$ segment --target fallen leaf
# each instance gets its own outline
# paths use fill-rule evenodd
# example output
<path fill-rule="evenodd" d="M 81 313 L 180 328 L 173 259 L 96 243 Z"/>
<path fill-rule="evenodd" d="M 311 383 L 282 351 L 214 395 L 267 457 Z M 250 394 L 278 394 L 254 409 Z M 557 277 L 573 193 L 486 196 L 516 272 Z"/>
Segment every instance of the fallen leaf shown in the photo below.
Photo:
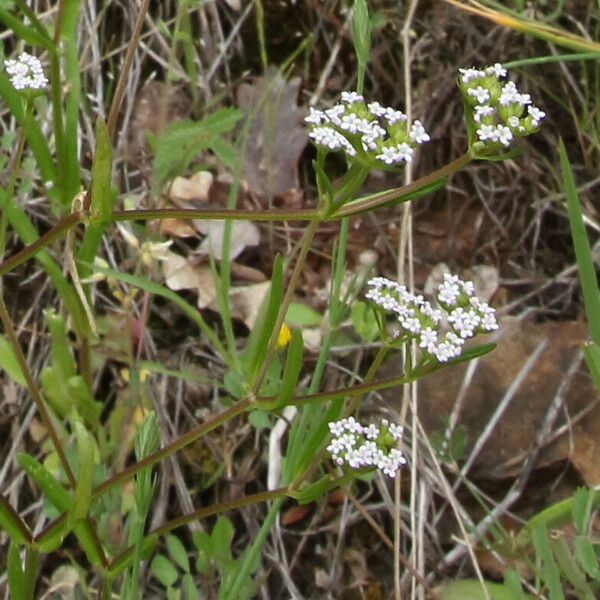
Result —
<path fill-rule="evenodd" d="M 223 243 L 225 228 L 225 221 L 221 220 L 213 220 L 207 221 L 199 220 L 195 220 L 194 225 L 198 231 L 206 236 L 197 249 L 197 253 L 210 255 L 217 260 L 222 260 Z M 229 259 L 233 261 L 248 246 L 255 246 L 259 244 L 260 240 L 260 232 L 258 228 L 254 223 L 247 221 L 234 221 L 232 226 L 231 241 L 229 252 Z"/>
<path fill-rule="evenodd" d="M 299 77 L 287 82 L 276 68 L 272 67 L 264 77 L 257 78 L 250 84 L 241 84 L 238 90 L 238 107 L 249 117 L 249 125 L 243 172 L 244 177 L 251 192 L 263 198 L 269 198 L 285 195 L 299 187 L 297 163 L 308 141 L 308 137 L 304 122 L 306 111 L 296 104 L 301 82 Z"/>
<path fill-rule="evenodd" d="M 168 251 L 166 260 L 161 262 L 166 285 L 171 289 L 175 291 L 186 289 L 190 289 L 195 290 L 198 295 L 197 307 L 201 309 L 208 307 L 216 298 L 212 271 L 208 265 L 194 265 L 187 259 L 175 253 Z"/>
<path fill-rule="evenodd" d="M 166 219 L 161 219 L 160 222 L 159 229 L 160 233 L 173 236 L 173 237 L 186 238 L 198 236 L 194 227 L 186 220 L 174 218 L 168 218 Z"/>
<path fill-rule="evenodd" d="M 271 285 L 270 281 L 246 286 L 232 287 L 230 291 L 230 301 L 232 316 L 244 322 L 249 329 L 253 328 L 256 322 L 260 308 Z"/>
<path fill-rule="evenodd" d="M 174 179 L 169 188 L 169 198 L 174 202 L 180 201 L 189 202 L 194 201 L 207 202 L 209 197 L 209 193 L 214 180 L 213 174 L 208 171 L 200 171 L 188 178 L 179 176 Z"/>

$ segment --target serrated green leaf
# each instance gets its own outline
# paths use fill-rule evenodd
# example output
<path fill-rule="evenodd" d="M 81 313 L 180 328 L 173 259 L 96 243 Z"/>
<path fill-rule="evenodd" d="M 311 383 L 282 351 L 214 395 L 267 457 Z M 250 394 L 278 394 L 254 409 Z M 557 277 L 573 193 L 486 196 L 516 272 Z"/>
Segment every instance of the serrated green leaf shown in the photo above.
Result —
<path fill-rule="evenodd" d="M 184 546 L 180 539 L 173 535 L 167 535 L 165 539 L 168 553 L 170 557 L 184 572 L 189 573 L 190 569 L 189 560 Z"/>
<path fill-rule="evenodd" d="M 553 546 L 554 554 L 559 565 L 562 576 L 568 580 L 575 589 L 577 593 L 577 597 L 583 600 L 595 600 L 595 596 L 590 587 L 588 586 L 585 575 L 579 568 L 574 558 L 570 548 L 567 542 L 564 538 L 553 540 Z"/>
<path fill-rule="evenodd" d="M 150 568 L 151 572 L 160 582 L 165 588 L 168 588 L 175 584 L 178 578 L 178 573 L 175 567 L 168 558 L 162 555 L 156 555 L 152 560 Z"/>
<path fill-rule="evenodd" d="M 231 108 L 223 108 L 210 115 L 201 121 L 182 120 L 168 126 L 165 131 L 155 138 L 152 142 L 155 155 L 153 167 L 153 179 L 155 192 L 169 179 L 184 172 L 201 151 L 210 148 L 216 143 L 218 150 L 226 154 L 228 149 L 217 141 L 219 137 L 231 130 L 236 123 L 241 118 L 241 114 L 238 110 Z"/>
<path fill-rule="evenodd" d="M 591 542 L 584 536 L 577 536 L 574 541 L 575 554 L 579 563 L 585 572 L 593 579 L 598 582 L 600 582 L 600 569 L 598 561 L 598 557 Z"/>

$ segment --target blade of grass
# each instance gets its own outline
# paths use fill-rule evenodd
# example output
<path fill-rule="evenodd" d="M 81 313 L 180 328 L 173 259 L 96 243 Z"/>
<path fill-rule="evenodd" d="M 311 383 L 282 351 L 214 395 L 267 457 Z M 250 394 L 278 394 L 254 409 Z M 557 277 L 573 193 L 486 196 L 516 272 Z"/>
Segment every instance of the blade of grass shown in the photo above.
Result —
<path fill-rule="evenodd" d="M 580 205 L 572 172 L 564 144 L 561 139 L 559 146 L 559 154 L 563 180 L 563 186 L 567 201 L 567 208 L 579 273 L 588 323 L 592 340 L 600 346 L 600 290 L 598 286 L 592 252 L 587 235 Z"/>

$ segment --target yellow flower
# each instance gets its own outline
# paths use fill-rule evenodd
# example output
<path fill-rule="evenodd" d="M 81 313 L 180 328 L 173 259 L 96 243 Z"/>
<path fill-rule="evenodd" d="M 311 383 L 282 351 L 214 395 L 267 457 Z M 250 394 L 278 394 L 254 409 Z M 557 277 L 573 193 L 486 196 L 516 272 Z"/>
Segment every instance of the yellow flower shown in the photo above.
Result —
<path fill-rule="evenodd" d="M 289 342 L 292 336 L 290 328 L 287 324 L 283 323 L 278 334 L 276 345 L 278 349 L 284 348 Z"/>

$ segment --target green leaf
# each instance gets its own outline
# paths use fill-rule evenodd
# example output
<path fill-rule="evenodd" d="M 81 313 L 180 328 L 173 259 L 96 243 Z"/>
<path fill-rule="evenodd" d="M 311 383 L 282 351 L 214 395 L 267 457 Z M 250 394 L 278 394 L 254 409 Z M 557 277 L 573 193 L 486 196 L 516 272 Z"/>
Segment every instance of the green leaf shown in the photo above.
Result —
<path fill-rule="evenodd" d="M 379 324 L 375 313 L 366 302 L 356 301 L 352 304 L 351 311 L 351 318 L 354 329 L 364 342 L 371 342 L 377 338 L 379 334 Z"/>
<path fill-rule="evenodd" d="M 578 533 L 582 535 L 586 533 L 589 520 L 591 503 L 593 492 L 583 487 L 577 489 L 572 499 L 572 510 L 573 522 Z"/>
<path fill-rule="evenodd" d="M 64 519 L 59 525 L 53 528 L 42 537 L 34 541 L 33 547 L 43 553 L 48 553 L 53 552 L 58 548 L 62 546 L 64 539 L 71 531 L 71 524 L 69 519 Z"/>
<path fill-rule="evenodd" d="M 70 509 L 70 518 L 75 522 L 84 519 L 87 514 L 92 495 L 93 473 L 95 461 L 95 445 L 92 436 L 81 422 L 77 421 L 74 426 L 77 442 L 79 473 L 76 488 L 74 493 L 72 505 Z"/>
<path fill-rule="evenodd" d="M 276 406 L 284 406 L 288 404 L 294 393 L 299 376 L 303 366 L 303 339 L 300 330 L 296 329 L 292 333 L 291 339 L 287 349 L 286 361 L 280 387 L 277 395 Z"/>
<path fill-rule="evenodd" d="M 86 423 L 90 428 L 94 429 L 99 426 L 99 418 L 103 407 L 102 403 L 94 399 L 88 386 L 83 377 L 79 375 L 75 375 L 68 380 L 67 385 L 68 392 L 74 400 L 74 404 L 77 411 L 83 418 Z"/>
<path fill-rule="evenodd" d="M 600 391 L 600 346 L 594 342 L 584 342 L 582 349 L 586 362 L 596 389 Z"/>
<path fill-rule="evenodd" d="M 595 596 L 591 589 L 586 582 L 586 576 L 579 568 L 565 539 L 560 538 L 553 541 L 554 554 L 559 565 L 562 574 L 570 582 L 577 592 L 577 597 L 583 600 L 595 600 Z"/>
<path fill-rule="evenodd" d="M 190 571 L 190 566 L 188 557 L 184 546 L 180 539 L 173 535 L 167 535 L 165 540 L 169 556 L 184 572 L 189 573 Z"/>
<path fill-rule="evenodd" d="M 178 573 L 174 565 L 163 555 L 156 555 L 151 563 L 150 569 L 152 573 L 160 582 L 165 588 L 168 588 L 175 584 L 178 578 Z"/>
<path fill-rule="evenodd" d="M 583 536 L 577 536 L 574 540 L 574 547 L 576 557 L 584 571 L 593 579 L 598 582 L 600 582 L 600 568 L 598 562 L 598 557 L 590 540 Z"/>
<path fill-rule="evenodd" d="M 17 455 L 18 462 L 25 473 L 35 482 L 45 496 L 60 513 L 67 511 L 71 504 L 71 495 L 57 479 L 52 474 L 48 469 L 29 454 L 22 452 Z"/>
<path fill-rule="evenodd" d="M 253 410 L 248 413 L 248 421 L 255 429 L 259 430 L 266 429 L 270 428 L 271 424 L 271 419 L 269 413 L 265 411 L 261 410 Z"/>
<path fill-rule="evenodd" d="M 51 39 L 42 35 L 38 31 L 27 26 L 18 18 L 13 15 L 3 8 L 0 8 L 0 19 L 5 25 L 7 29 L 11 30 L 15 36 L 25 41 L 30 45 L 35 46 L 40 46 L 52 53 L 56 51 Z"/>
<path fill-rule="evenodd" d="M 22 386 L 26 388 L 26 382 L 25 377 L 18 361 L 15 355 L 11 344 L 4 335 L 0 335 L 0 367 L 15 381 Z"/>
<path fill-rule="evenodd" d="M 58 376 L 66 383 L 68 379 L 76 374 L 76 365 L 70 347 L 70 343 L 66 331 L 64 318 L 51 309 L 44 312 L 51 338 L 51 348 L 52 366 L 56 371 Z"/>
<path fill-rule="evenodd" d="M 219 136 L 231 130 L 236 123 L 242 117 L 241 112 L 233 108 L 223 108 L 210 115 L 203 120 L 198 122 L 183 120 L 169 125 L 164 132 L 151 141 L 155 154 L 153 169 L 153 187 L 156 192 L 169 179 L 184 172 L 200 152 L 209 148 L 213 147 Z M 220 152 L 227 155 L 227 148 L 217 142 L 217 147 Z"/>
<path fill-rule="evenodd" d="M 52 474 L 47 468 L 27 453 L 19 453 L 17 457 L 19 463 L 21 467 L 33 480 L 38 486 L 43 494 L 56 509 L 60 513 L 67 511 L 70 507 L 72 502 L 71 495 L 64 487 Z M 73 532 L 76 536 L 90 563 L 94 565 L 98 565 L 102 562 L 95 543 L 90 531 L 85 523 L 76 523 L 73 528 Z"/>
<path fill-rule="evenodd" d="M 559 146 L 560 163 L 563 176 L 563 185 L 567 201 L 567 206 L 573 241 L 579 272 L 587 318 L 592 339 L 596 344 L 600 345 L 600 290 L 598 285 L 592 253 L 585 227 L 580 203 L 577 194 L 576 187 L 564 144 L 561 139 Z"/>
<path fill-rule="evenodd" d="M 24 520 L 18 515 L 4 496 L 0 495 L 0 529 L 4 530 L 11 540 L 18 544 L 30 544 L 32 540 L 32 534 Z"/>
<path fill-rule="evenodd" d="M 486 596 L 481 583 L 477 580 L 459 580 L 447 583 L 437 587 L 433 591 L 436 593 L 439 600 L 485 600 Z M 489 595 L 492 600 L 515 600 L 510 590 L 504 585 L 495 583 L 485 582 L 485 587 Z M 532 596 L 525 593 L 524 598 L 532 599 Z"/>
<path fill-rule="evenodd" d="M 280 255 L 276 255 L 273 266 L 271 285 L 268 296 L 265 296 L 266 308 L 264 319 L 258 320 L 257 325 L 259 332 L 250 360 L 249 374 L 252 380 L 257 373 L 267 351 L 269 341 L 273 333 L 273 329 L 276 323 L 278 313 L 281 303 L 283 280 L 283 261 Z"/>
<path fill-rule="evenodd" d="M 11 539 L 8 552 L 7 561 L 7 568 L 8 582 L 11 598 L 20 599 L 24 599 L 26 586 L 25 581 L 25 574 L 22 567 L 19 549 L 19 546 Z"/>
<path fill-rule="evenodd" d="M 200 600 L 200 595 L 197 589 L 192 576 L 188 573 L 185 573 L 182 579 L 182 587 L 184 595 L 184 600 Z"/>
<path fill-rule="evenodd" d="M 226 560 L 231 558 L 231 552 L 230 547 L 235 531 L 231 522 L 228 518 L 221 515 L 218 518 L 213 528 L 211 535 L 214 551 L 214 558 L 217 562 L 220 560 Z"/>
<path fill-rule="evenodd" d="M 367 4 L 365 0 L 355 0 L 353 7 L 352 20 L 352 36 L 358 62 L 365 65 L 368 60 L 371 34 L 371 26 Z"/>
<path fill-rule="evenodd" d="M 134 557 L 133 549 L 130 549 L 129 551 L 123 554 L 109 565 L 108 572 L 112 578 L 116 577 L 124 570 L 130 567 L 133 561 Z M 146 536 L 142 542 L 142 557 L 144 560 L 148 559 L 151 554 L 154 550 L 158 541 L 158 537 L 155 533 L 150 535 Z"/>
<path fill-rule="evenodd" d="M 291 302 L 286 313 L 285 321 L 289 326 L 302 328 L 307 327 L 317 327 L 321 325 L 323 318 L 323 316 L 311 307 L 305 304 L 297 302 Z"/>
<path fill-rule="evenodd" d="M 561 583 L 558 569 L 551 550 L 547 528 L 543 522 L 538 522 L 532 527 L 531 531 L 532 541 L 537 555 L 541 561 L 541 570 L 540 572 L 542 580 L 548 589 L 550 600 L 564 600 L 564 596 Z"/>
<path fill-rule="evenodd" d="M 507 569 L 504 574 L 504 585 L 509 591 L 513 600 L 523 600 L 526 598 L 526 594 L 523 592 L 521 578 L 515 570 L 511 569 Z"/>

